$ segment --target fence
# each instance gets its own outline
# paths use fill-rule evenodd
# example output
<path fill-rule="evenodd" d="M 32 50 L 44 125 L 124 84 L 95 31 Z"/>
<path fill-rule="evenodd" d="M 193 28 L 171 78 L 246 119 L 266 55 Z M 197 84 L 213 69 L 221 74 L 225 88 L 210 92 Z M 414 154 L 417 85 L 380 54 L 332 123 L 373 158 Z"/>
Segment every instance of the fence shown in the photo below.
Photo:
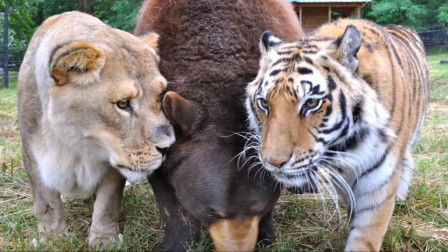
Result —
<path fill-rule="evenodd" d="M 9 15 L 11 10 L 9 8 L 9 0 L 4 0 L 4 9 L 0 9 L 0 71 L 0 79 L 3 79 L 3 85 L 0 85 L 0 87 L 9 88 L 9 71 L 17 71 L 22 61 L 23 55 L 20 53 L 12 53 L 10 46 L 11 46 L 10 41 L 8 37 L 10 28 L 9 25 Z"/>
<path fill-rule="evenodd" d="M 8 48 L 9 43 L 8 40 L 9 20 L 9 12 L 8 14 L 9 6 L 9 1 L 5 0 L 5 7 L 3 11 L 3 37 L 2 41 L 3 49 L 1 52 L 2 66 L 3 76 L 4 88 L 8 88 L 9 84 L 9 78 L 8 74 L 9 66 L 9 60 L 8 55 L 9 57 Z"/>
<path fill-rule="evenodd" d="M 419 34 L 425 46 L 426 47 L 430 47 L 443 45 L 448 44 L 448 29 L 443 29 L 441 30 L 437 30 L 425 32 L 420 32 Z"/>

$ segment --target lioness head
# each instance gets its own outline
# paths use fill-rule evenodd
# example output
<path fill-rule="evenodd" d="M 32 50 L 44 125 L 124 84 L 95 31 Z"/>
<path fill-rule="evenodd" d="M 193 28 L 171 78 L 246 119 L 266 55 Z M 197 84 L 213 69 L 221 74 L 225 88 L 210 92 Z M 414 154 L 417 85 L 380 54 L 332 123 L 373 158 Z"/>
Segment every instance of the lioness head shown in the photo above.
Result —
<path fill-rule="evenodd" d="M 155 52 L 153 44 L 157 35 L 152 33 L 141 38 L 114 29 L 114 34 L 106 34 L 98 41 L 74 41 L 60 45 L 53 50 L 50 59 L 50 74 L 54 81 L 54 85 L 49 88 L 48 120 L 53 131 L 62 139 L 68 139 L 80 152 L 91 152 L 83 154 L 89 155 L 101 162 L 106 162 L 117 169 L 129 179 L 144 177 L 160 166 L 163 160 L 164 150 L 174 142 L 174 131 L 161 110 L 161 94 L 166 87 L 166 80 L 158 71 L 158 57 Z"/>

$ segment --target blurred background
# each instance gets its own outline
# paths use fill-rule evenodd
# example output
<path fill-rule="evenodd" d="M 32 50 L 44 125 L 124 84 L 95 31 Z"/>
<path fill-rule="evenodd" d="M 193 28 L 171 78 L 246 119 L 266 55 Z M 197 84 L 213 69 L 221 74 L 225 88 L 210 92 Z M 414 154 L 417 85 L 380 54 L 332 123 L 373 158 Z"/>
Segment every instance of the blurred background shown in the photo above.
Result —
<path fill-rule="evenodd" d="M 342 17 L 360 17 L 369 19 L 381 24 L 402 24 L 413 28 L 418 31 L 428 47 L 437 46 L 448 43 L 448 1 L 444 0 L 344 0 L 288 0 L 295 5 L 295 9 L 301 21 L 305 31 L 308 32 L 324 23 Z M 78 10 L 92 14 L 114 27 L 128 31 L 132 31 L 138 10 L 143 0 L 73 0 L 69 1 L 63 0 L 1 0 L 0 7 L 0 32 L 1 38 L 0 65 L 3 70 L 8 66 L 16 70 L 22 59 L 28 43 L 36 27 L 40 25 L 45 19 L 52 15 L 71 10 Z"/>

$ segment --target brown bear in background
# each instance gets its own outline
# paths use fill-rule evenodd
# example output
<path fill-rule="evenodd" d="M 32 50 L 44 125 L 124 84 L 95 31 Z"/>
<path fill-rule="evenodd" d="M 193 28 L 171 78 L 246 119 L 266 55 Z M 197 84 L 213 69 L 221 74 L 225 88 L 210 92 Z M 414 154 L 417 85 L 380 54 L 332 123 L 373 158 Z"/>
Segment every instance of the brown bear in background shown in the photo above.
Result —
<path fill-rule="evenodd" d="M 168 153 L 165 165 L 151 177 L 150 181 L 155 193 L 161 216 L 166 224 L 164 240 L 158 249 L 165 250 L 185 250 L 200 238 L 201 223 L 209 230 L 217 250 L 254 250 L 257 241 L 273 238 L 272 211 L 279 194 L 279 188 L 268 174 L 263 173 L 255 158 L 238 163 L 237 155 L 244 149 L 246 139 L 237 133 L 248 132 L 244 103 L 245 85 L 255 78 L 259 65 L 258 41 L 263 31 L 268 30 L 283 40 L 294 41 L 303 36 L 300 25 L 292 6 L 285 0 L 168 0 L 151 0 L 144 3 L 138 17 L 135 34 L 140 35 L 153 30 L 160 35 L 159 46 L 161 73 L 169 80 L 168 91 L 163 100 L 164 111 L 176 128 L 176 142 Z"/>

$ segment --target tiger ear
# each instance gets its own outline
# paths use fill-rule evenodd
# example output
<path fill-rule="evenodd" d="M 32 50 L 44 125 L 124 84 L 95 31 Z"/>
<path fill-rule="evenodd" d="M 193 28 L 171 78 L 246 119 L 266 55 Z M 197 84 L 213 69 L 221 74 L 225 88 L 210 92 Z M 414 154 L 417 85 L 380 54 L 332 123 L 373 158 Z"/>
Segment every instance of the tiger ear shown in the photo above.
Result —
<path fill-rule="evenodd" d="M 50 59 L 50 75 L 54 80 L 56 85 L 65 85 L 69 83 L 73 83 L 81 85 L 87 85 L 99 79 L 99 74 L 105 63 L 105 56 L 103 50 L 88 42 L 81 41 L 77 41 L 62 45 L 55 49 Z"/>
<path fill-rule="evenodd" d="M 193 101 L 187 99 L 181 96 L 175 92 L 169 91 L 164 95 L 162 103 L 163 110 L 165 114 L 172 124 L 180 128 L 183 134 L 189 135 L 194 129 L 198 127 L 203 117 L 203 111 L 200 105 Z"/>
<path fill-rule="evenodd" d="M 355 26 L 349 24 L 346 29 L 342 37 L 338 38 L 335 42 L 337 49 L 337 57 L 342 65 L 348 68 L 354 72 L 358 69 L 359 61 L 356 56 L 356 55 L 361 45 L 362 41 L 361 36 L 359 32 Z"/>
<path fill-rule="evenodd" d="M 283 43 L 284 42 L 280 39 L 272 35 L 273 34 L 269 31 L 265 31 L 262 35 L 260 41 L 260 46 L 259 44 L 261 54 L 264 55 L 266 55 L 270 50 L 273 46 Z"/>
<path fill-rule="evenodd" d="M 153 32 L 149 32 L 139 36 L 139 38 L 149 45 L 151 47 L 157 51 L 158 51 L 158 44 L 159 36 L 157 33 Z"/>

